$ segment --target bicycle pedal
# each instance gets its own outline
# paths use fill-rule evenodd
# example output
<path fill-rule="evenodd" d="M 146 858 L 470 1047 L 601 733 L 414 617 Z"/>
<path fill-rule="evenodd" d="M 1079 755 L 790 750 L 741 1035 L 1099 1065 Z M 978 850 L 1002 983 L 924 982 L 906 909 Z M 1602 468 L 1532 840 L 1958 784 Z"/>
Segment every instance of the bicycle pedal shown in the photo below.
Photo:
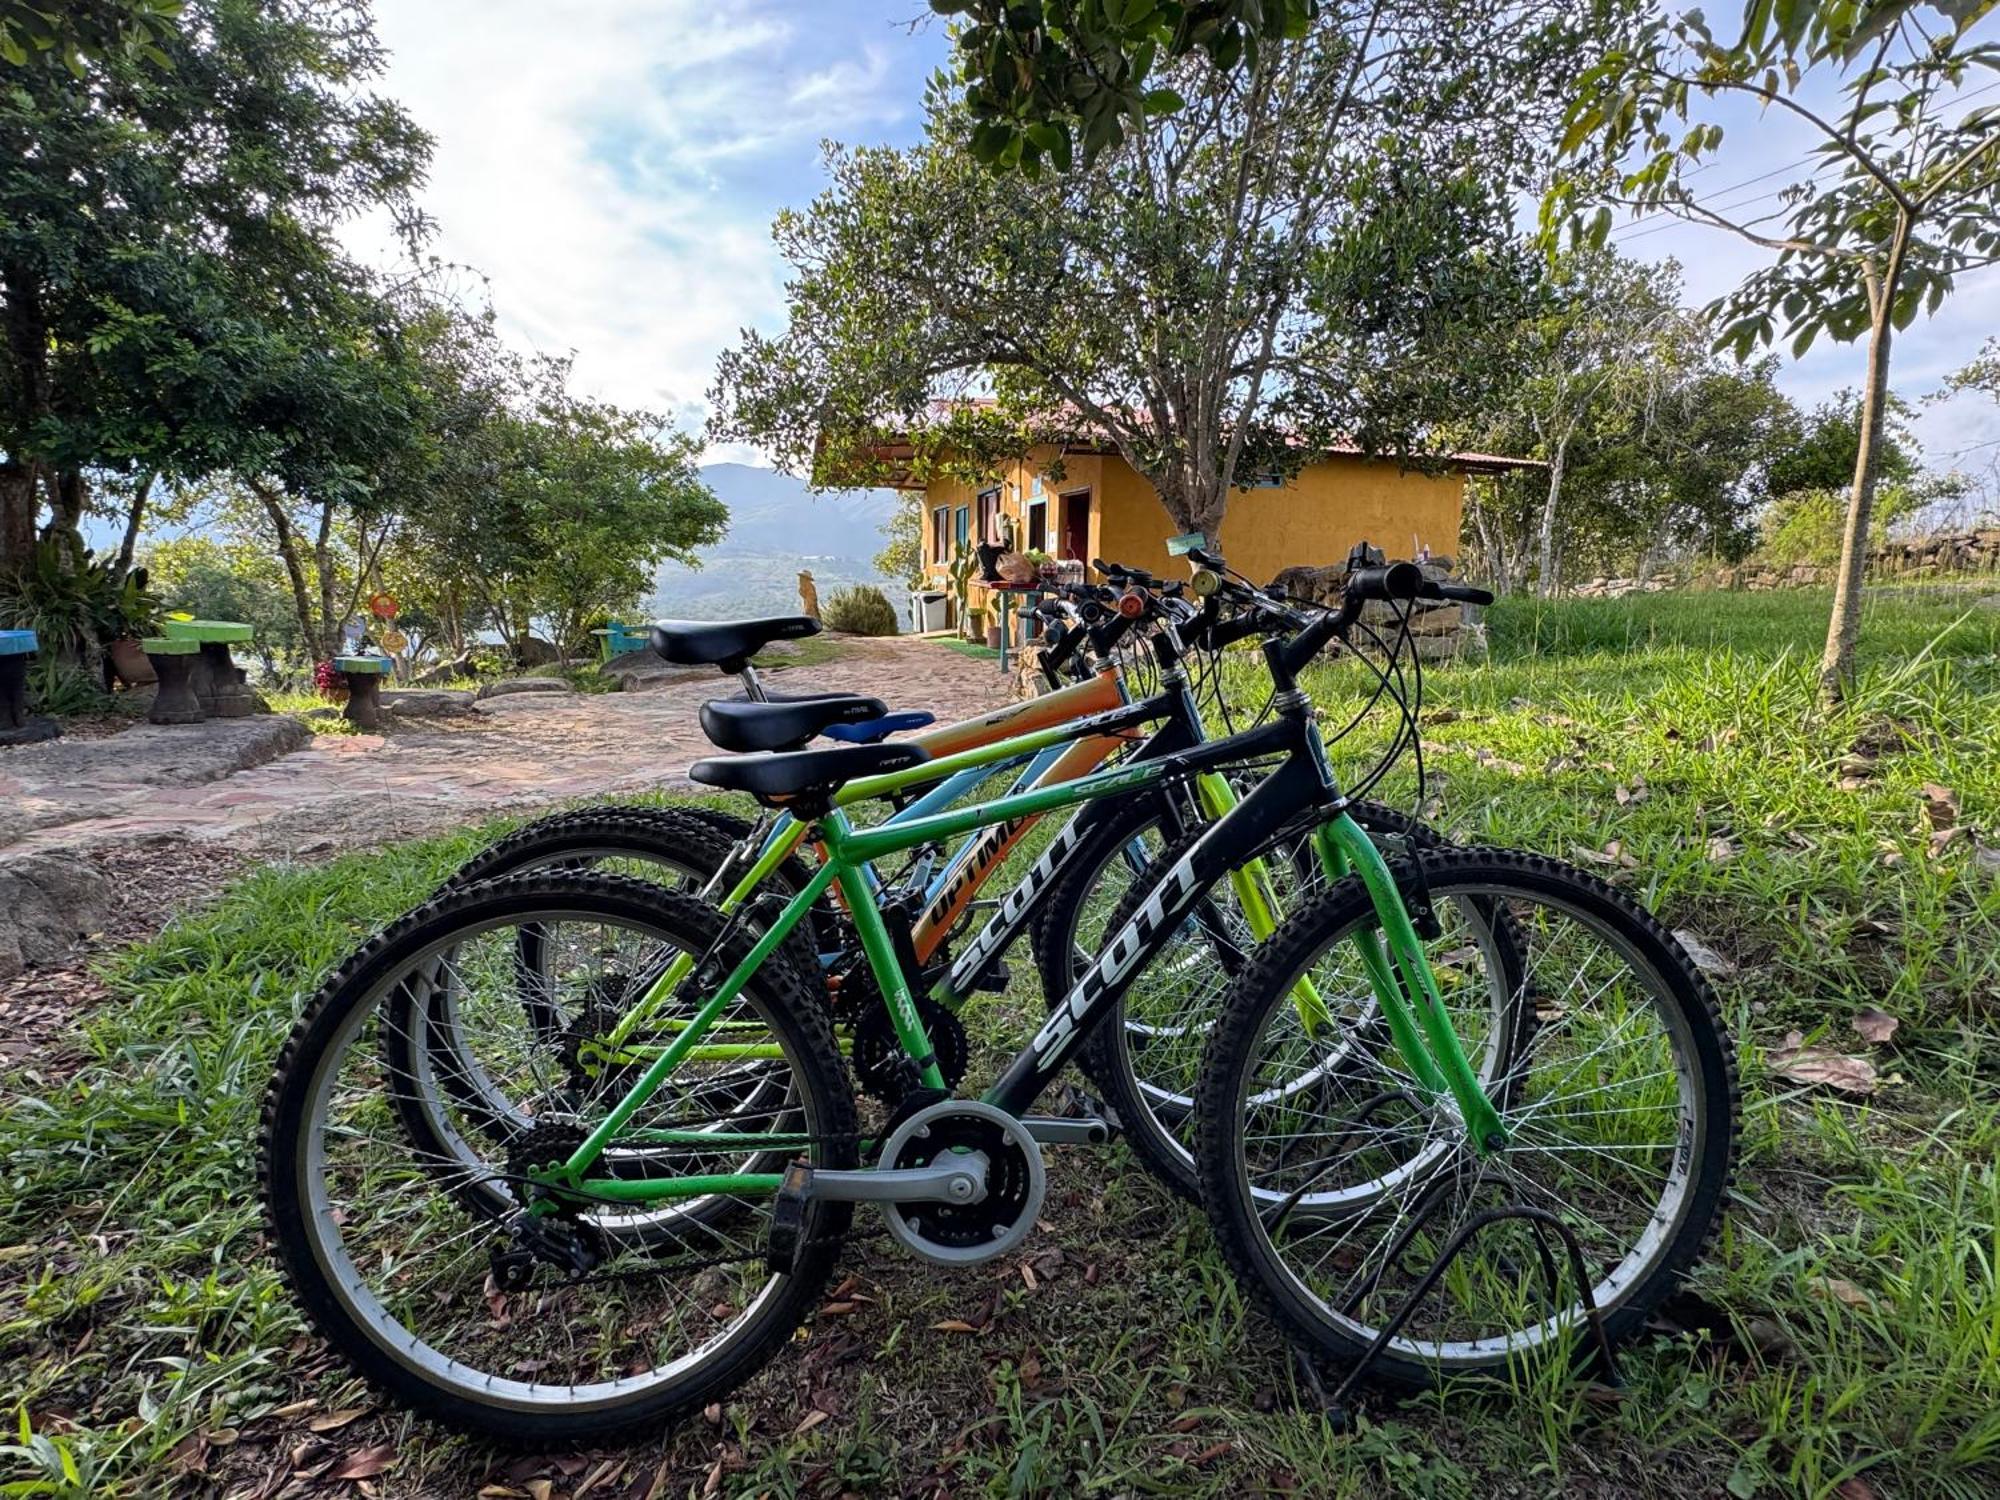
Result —
<path fill-rule="evenodd" d="M 766 1257 L 767 1267 L 775 1274 L 791 1274 L 796 1268 L 798 1255 L 805 1242 L 805 1220 L 812 1193 L 813 1168 L 802 1160 L 788 1164 L 773 1204 L 767 1241 Z"/>
<path fill-rule="evenodd" d="M 996 961 L 985 970 L 974 983 L 972 987 L 975 991 L 1002 993 L 1008 988 L 1011 981 L 1010 969 L 1004 961 Z"/>

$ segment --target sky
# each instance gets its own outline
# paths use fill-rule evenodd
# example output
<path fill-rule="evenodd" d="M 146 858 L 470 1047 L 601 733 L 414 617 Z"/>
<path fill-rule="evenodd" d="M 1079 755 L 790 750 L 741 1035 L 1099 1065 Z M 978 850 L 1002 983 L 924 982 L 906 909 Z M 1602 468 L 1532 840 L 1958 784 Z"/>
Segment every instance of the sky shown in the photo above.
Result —
<path fill-rule="evenodd" d="M 437 138 L 425 206 L 440 224 L 434 251 L 483 272 L 502 325 L 518 341 L 548 352 L 575 351 L 577 384 L 603 399 L 670 412 L 691 429 L 701 424 L 715 360 L 746 325 L 774 333 L 784 326 L 783 268 L 768 232 L 777 211 L 806 205 L 824 185 L 820 142 L 909 144 L 920 135 L 923 85 L 945 55 L 945 34 L 922 0 L 375 0 L 378 30 L 393 57 L 379 86 Z M 1919 407 L 1917 431 L 1932 465 L 1945 468 L 1968 445 L 2000 439 L 2000 406 L 1985 398 L 1925 401 L 2000 325 L 2000 267 L 1969 277 L 1937 318 L 1918 322 L 1896 344 L 1894 386 Z M 1704 174 L 1723 204 L 1761 211 L 1808 148 L 1802 124 L 1737 110 L 1725 115 L 1726 150 Z M 1655 218 L 1614 231 L 1624 252 L 1682 263 L 1690 302 L 1702 303 L 1726 291 L 1764 255 L 1722 232 Z M 1779 376 L 1786 391 L 1807 406 L 1860 381 L 1862 346 L 1820 344 Z M 356 229 L 357 248 L 383 250 L 379 225 Z M 764 461 L 749 449 L 716 447 L 710 460 Z"/>

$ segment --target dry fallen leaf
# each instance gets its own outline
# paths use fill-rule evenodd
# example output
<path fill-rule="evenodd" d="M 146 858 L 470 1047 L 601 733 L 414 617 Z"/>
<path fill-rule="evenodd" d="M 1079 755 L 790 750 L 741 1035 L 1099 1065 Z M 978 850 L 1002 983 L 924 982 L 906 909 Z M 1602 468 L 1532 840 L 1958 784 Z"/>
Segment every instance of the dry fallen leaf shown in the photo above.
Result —
<path fill-rule="evenodd" d="M 358 1450 L 350 1454 L 332 1469 L 326 1477 L 337 1480 L 356 1480 L 378 1476 L 394 1466 L 398 1456 L 395 1444 L 387 1443 Z"/>
<path fill-rule="evenodd" d="M 1698 970 L 1704 975 L 1715 978 L 1726 978 L 1736 973 L 1736 965 L 1731 961 L 1710 947 L 1694 934 L 1686 930 L 1675 930 L 1673 936 L 1687 952 L 1690 959 Z"/>
<path fill-rule="evenodd" d="M 1727 863 L 1735 858 L 1740 851 L 1739 847 L 1725 836 L 1715 836 L 1708 839 L 1705 848 L 1706 857 L 1709 862 L 1717 864 Z"/>
<path fill-rule="evenodd" d="M 1768 1059 L 1773 1071 L 1783 1078 L 1796 1083 L 1829 1087 L 1842 1092 L 1863 1095 L 1873 1094 L 1879 1081 L 1875 1066 L 1865 1058 L 1837 1053 L 1825 1048 L 1804 1046 L 1802 1033 L 1794 1031 L 1788 1034 L 1783 1045 L 1770 1051 Z"/>
<path fill-rule="evenodd" d="M 1955 828 L 1960 812 L 1960 801 L 1958 793 L 1952 789 L 1936 783 L 1925 783 L 1921 789 L 1924 802 L 1924 812 L 1932 828 L 1940 831 Z"/>
<path fill-rule="evenodd" d="M 938 1331 L 958 1333 L 975 1333 L 979 1330 L 972 1324 L 960 1319 L 946 1319 L 934 1323 L 930 1325 L 933 1331 Z"/>
<path fill-rule="evenodd" d="M 808 1412 L 793 1429 L 792 1436 L 799 1436 L 811 1430 L 828 1419 L 828 1413 L 822 1410 L 815 1409 Z"/>
<path fill-rule="evenodd" d="M 1956 843 L 1970 838 L 1970 830 L 1962 826 L 1939 828 L 1930 835 L 1928 846 L 1928 858 L 1939 859 Z"/>
<path fill-rule="evenodd" d="M 1831 1299 L 1853 1308 L 1874 1309 L 1877 1305 L 1875 1300 L 1868 1292 L 1851 1281 L 1835 1277 L 1813 1276 L 1806 1279 L 1806 1288 L 1811 1295 L 1824 1299 Z"/>
<path fill-rule="evenodd" d="M 343 1408 L 315 1418 L 308 1423 L 309 1430 L 315 1433 L 322 1434 L 335 1431 L 347 1425 L 366 1414 L 366 1408 Z"/>
<path fill-rule="evenodd" d="M 1885 1045 L 1890 1041 L 1900 1024 L 1900 1019 L 1872 1006 L 1865 1008 L 1855 1016 L 1852 1027 L 1863 1039 L 1874 1045 Z"/>

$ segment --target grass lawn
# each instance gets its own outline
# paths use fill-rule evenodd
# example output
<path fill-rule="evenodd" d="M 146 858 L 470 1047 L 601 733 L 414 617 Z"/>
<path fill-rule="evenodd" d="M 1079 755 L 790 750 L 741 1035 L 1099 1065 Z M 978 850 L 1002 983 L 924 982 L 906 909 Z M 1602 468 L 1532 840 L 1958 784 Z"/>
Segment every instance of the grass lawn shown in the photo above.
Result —
<path fill-rule="evenodd" d="M 847 1251 L 848 1283 L 787 1353 L 711 1416 L 628 1450 L 519 1459 L 444 1435 L 378 1406 L 305 1332 L 261 1249 L 251 1172 L 256 1105 L 301 995 L 370 929 L 414 903 L 494 830 L 251 875 L 212 908 L 107 961 L 121 1003 L 92 1020 L 75 1063 L 0 1081 L 0 1359 L 26 1446 L 0 1455 L 0 1494 L 353 1493 L 356 1473 L 383 1495 L 1090 1494 L 1515 1496 L 1993 1496 L 2000 1478 L 2000 609 L 1973 607 L 1974 593 L 1879 593 L 1868 608 L 1861 689 L 1838 715 L 1817 714 L 1809 691 L 1827 600 L 1816 594 L 1671 596 L 1491 610 L 1492 662 L 1431 673 L 1424 736 L 1429 815 L 1457 837 L 1520 844 L 1588 862 L 1703 942 L 1731 972 L 1716 981 L 1744 1052 L 1746 1149 L 1727 1232 L 1668 1328 L 1624 1352 L 1625 1399 L 1607 1400 L 1550 1372 L 1371 1411 L 1357 1433 L 1337 1436 L 1304 1405 L 1271 1329 L 1244 1309 L 1198 1216 L 1146 1180 L 1123 1150 L 1052 1152 L 1048 1228 L 1006 1263 L 946 1273 L 867 1241 Z M 1767 1056 L 1789 1033 L 1874 1066 L 1880 1085 L 1866 1097 L 1787 1080 Z M 1021 962 L 1011 992 L 982 998 L 969 1018 L 984 1067 L 1025 1038 L 1040 1001 Z M 1335 663 L 1310 684 L 1336 724 L 1363 698 L 1358 670 Z M 1879 1047 L 1853 1030 L 1868 1009 L 1901 1023 Z M 1337 768 L 1365 768 L 1367 728 L 1335 752 Z M 1416 796 L 1409 767 L 1376 795 Z"/>

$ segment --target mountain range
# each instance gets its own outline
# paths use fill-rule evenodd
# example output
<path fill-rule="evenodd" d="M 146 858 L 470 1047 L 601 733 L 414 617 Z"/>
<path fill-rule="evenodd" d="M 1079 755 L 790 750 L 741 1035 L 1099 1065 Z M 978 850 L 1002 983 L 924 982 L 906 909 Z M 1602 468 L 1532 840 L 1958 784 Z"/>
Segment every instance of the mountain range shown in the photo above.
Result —
<path fill-rule="evenodd" d="M 906 587 L 877 575 L 872 559 L 885 543 L 882 528 L 901 502 L 895 492 L 886 489 L 815 493 L 800 480 L 778 472 L 735 463 L 703 465 L 700 476 L 731 513 L 725 540 L 704 551 L 700 569 L 669 563 L 659 569 L 645 609 L 649 617 L 709 619 L 784 613 L 798 609 L 797 572 L 811 570 L 822 602 L 838 587 L 866 583 L 882 588 L 901 612 L 906 606 Z"/>

